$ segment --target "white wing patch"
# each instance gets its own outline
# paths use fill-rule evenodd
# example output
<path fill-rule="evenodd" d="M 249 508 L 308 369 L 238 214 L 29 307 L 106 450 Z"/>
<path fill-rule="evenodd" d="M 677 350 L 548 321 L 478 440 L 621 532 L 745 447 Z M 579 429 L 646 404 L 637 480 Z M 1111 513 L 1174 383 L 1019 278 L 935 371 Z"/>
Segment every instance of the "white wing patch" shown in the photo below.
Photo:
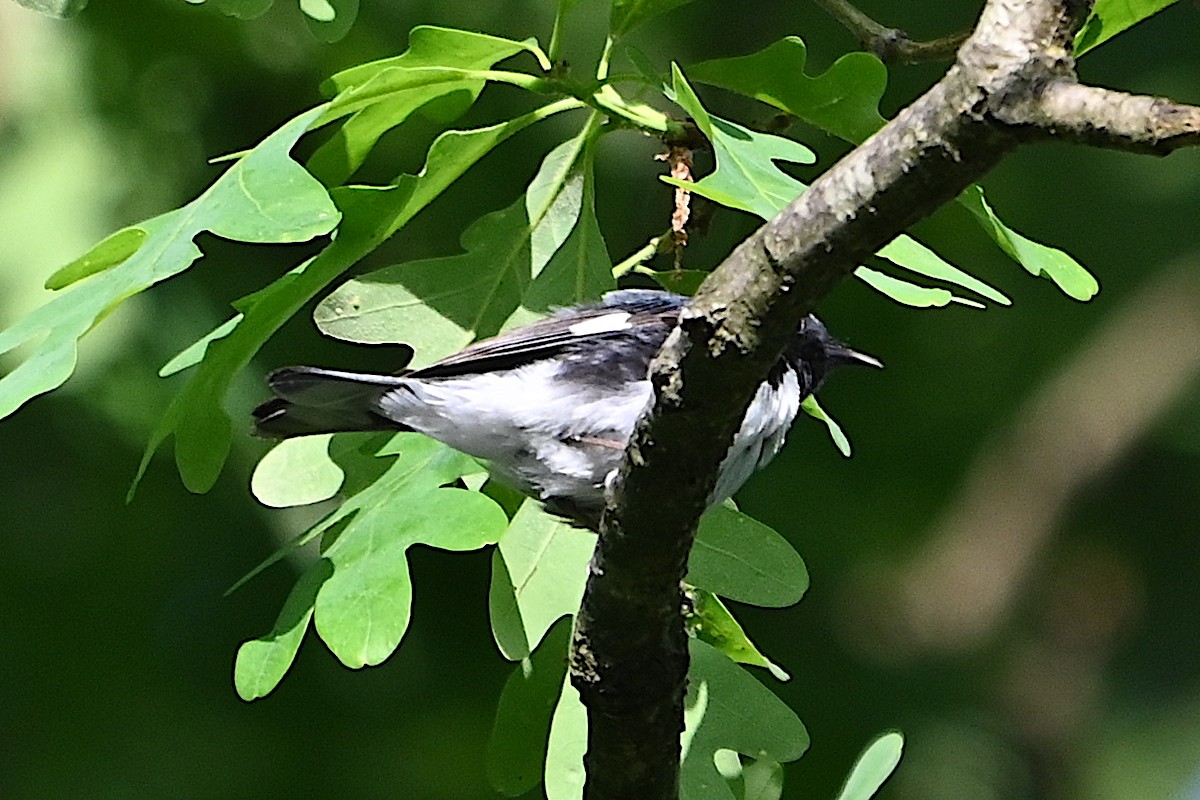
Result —
<path fill-rule="evenodd" d="M 631 315 L 626 312 L 616 312 L 585 320 L 570 325 L 568 329 L 571 334 L 578 336 L 584 336 L 593 334 L 613 332 L 625 330 L 630 327 L 629 320 Z"/>

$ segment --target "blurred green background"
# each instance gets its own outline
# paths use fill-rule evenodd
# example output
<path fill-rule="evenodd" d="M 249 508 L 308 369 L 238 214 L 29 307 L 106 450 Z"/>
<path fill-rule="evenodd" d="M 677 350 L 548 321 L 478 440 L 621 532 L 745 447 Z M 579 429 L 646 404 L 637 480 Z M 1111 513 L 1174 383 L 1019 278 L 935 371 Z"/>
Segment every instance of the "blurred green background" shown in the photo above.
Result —
<path fill-rule="evenodd" d="M 807 723 L 814 745 L 788 772 L 787 798 L 831 798 L 858 750 L 882 729 L 904 730 L 908 750 L 885 798 L 1200 798 L 1200 317 L 1200 152 L 1182 151 L 1166 160 L 1043 144 L 1012 155 L 985 182 L 995 207 L 1017 230 L 1070 251 L 1098 275 L 1103 290 L 1090 304 L 1075 303 L 1005 259 L 954 207 L 919 225 L 915 234 L 1013 297 L 1013 308 L 905 310 L 856 283 L 842 286 L 820 311 L 836 333 L 888 363 L 883 373 L 838 374 L 822 398 L 851 434 L 856 455 L 844 461 L 812 421 L 800 423 L 783 455 L 740 494 L 743 507 L 781 530 L 808 561 L 813 587 L 800 606 L 782 611 L 739 609 L 749 633 L 794 679 L 772 686 Z M 310 640 L 283 685 L 267 699 L 245 705 L 233 693 L 230 668 L 238 642 L 267 631 L 294 576 L 281 565 L 227 599 L 222 592 L 305 520 L 256 506 L 247 490 L 249 470 L 268 445 L 245 435 L 214 492 L 194 497 L 181 487 L 168 455 L 157 458 L 132 505 L 123 500 L 150 428 L 180 383 L 154 375 L 170 355 L 226 317 L 229 304 L 299 262 L 312 248 L 234 246 L 209 237 L 199 267 L 127 304 L 86 339 L 75 378 L 0 424 L 0 661 L 0 798 L 262 797 L 488 798 L 483 753 L 498 692 L 510 669 L 493 648 L 486 620 L 488 555 L 414 551 L 414 622 L 398 653 L 382 667 L 351 673 Z M 220 172 L 206 158 L 243 149 L 319 98 L 317 83 L 336 69 L 401 51 L 414 24 L 442 24 L 546 41 L 551 3 L 462 1 L 365 3 L 349 35 L 333 45 L 316 40 L 297 9 L 282 3 L 254 21 L 231 19 L 209 5 L 113 0 L 57 22 L 10 3 L 0 4 L 0 327 L 44 301 L 43 278 L 111 230 L 189 200 Z M 698 0 L 642 31 L 636 42 L 659 65 L 751 52 L 789 33 L 808 41 L 816 71 L 855 44 L 810 2 L 759 2 L 746 11 Z M 1200 10 L 1183 2 L 1086 57 L 1079 70 L 1092 83 L 1200 102 L 1195 50 Z M 547 127 L 506 143 L 400 235 L 387 252 L 396 260 L 455 252 L 464 226 L 515 199 L 557 133 Z M 609 250 L 619 260 L 665 226 L 671 209 L 652 141 L 624 133 L 604 140 L 597 197 Z M 272 342 L 229 398 L 235 420 L 265 396 L 261 375 L 286 362 L 389 369 L 378 352 L 321 339 L 303 316 Z M 872 1 L 862 8 L 921 37 L 965 28 L 981 5 Z M 727 211 L 688 249 L 689 266 L 710 267 L 753 225 Z M 584 3 L 566 49 L 573 62 L 588 65 L 599 47 L 605 9 Z M 884 113 L 891 113 L 935 80 L 945 65 L 894 68 Z M 390 166 L 372 178 L 418 167 L 428 139 L 419 129 L 386 144 Z M 492 88 L 474 112 L 482 120 L 523 98 Z M 843 148 L 818 134 L 811 139 L 826 165 Z M 753 124 L 766 111 L 724 106 Z M 718 108 L 730 98 L 701 89 Z"/>

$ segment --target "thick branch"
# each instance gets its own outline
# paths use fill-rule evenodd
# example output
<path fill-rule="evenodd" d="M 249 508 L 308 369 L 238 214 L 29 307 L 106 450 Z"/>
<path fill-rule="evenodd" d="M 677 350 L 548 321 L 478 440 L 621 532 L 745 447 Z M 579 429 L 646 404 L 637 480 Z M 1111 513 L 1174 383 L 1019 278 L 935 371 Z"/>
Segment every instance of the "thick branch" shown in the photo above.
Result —
<path fill-rule="evenodd" d="M 1073 80 L 1060 79 L 1050 83 L 1038 94 L 1005 110 L 1006 118 L 1014 125 L 1030 125 L 1041 133 L 1089 145 L 1130 151 L 1164 155 L 1182 147 L 1200 145 L 1200 108 L 1176 103 L 1167 99 L 1126 93 L 1081 84 Z"/>
<path fill-rule="evenodd" d="M 1061 133 L 1066 92 L 1055 87 L 1074 81 L 1072 49 L 1074 34 L 1088 12 L 1088 3 L 1077 0 L 988 0 L 977 27 L 945 77 L 874 136 L 821 176 L 806 193 L 742 243 L 703 285 L 650 369 L 656 400 L 636 429 L 606 511 L 574 637 L 572 679 L 590 713 L 585 798 L 663 800 L 677 798 L 679 745 L 687 664 L 680 589 L 696 525 L 750 398 L 795 331 L 798 321 L 866 257 L 978 179 L 1020 142 Z M 1052 130 L 1011 112 L 1023 103 L 1034 103 L 1057 126 Z M 1118 131 L 1127 114 L 1112 114 L 1103 123 L 1093 113 L 1091 128 Z M 1129 148 L 1140 149 L 1145 138 L 1130 137 Z"/>

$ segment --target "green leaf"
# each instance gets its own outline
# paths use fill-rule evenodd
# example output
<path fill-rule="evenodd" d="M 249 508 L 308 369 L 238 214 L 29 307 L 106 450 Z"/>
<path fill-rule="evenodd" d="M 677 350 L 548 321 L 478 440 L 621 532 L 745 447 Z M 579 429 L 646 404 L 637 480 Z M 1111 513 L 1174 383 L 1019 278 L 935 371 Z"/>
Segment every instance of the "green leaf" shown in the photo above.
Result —
<path fill-rule="evenodd" d="M 638 273 L 648 275 L 666 290 L 689 296 L 694 295 L 703 281 L 711 274 L 710 271 L 686 269 L 657 271 L 648 269 L 637 269 Z"/>
<path fill-rule="evenodd" d="M 132 227 L 142 235 L 123 232 L 102 242 L 93 251 L 51 278 L 50 285 L 61 285 L 90 273 L 89 279 L 71 287 L 0 334 L 0 354 L 40 337 L 28 358 L 0 380 L 0 418 L 9 415 L 30 398 L 60 386 L 74 369 L 78 339 L 125 299 L 188 268 L 202 254 L 192 239 L 204 231 L 232 240 L 256 243 L 303 242 L 330 231 L 338 223 L 338 211 L 322 186 L 290 158 L 289 151 L 324 108 L 319 106 L 291 120 L 232 166 L 192 203 Z M 132 249 L 140 237 L 140 248 Z"/>
<path fill-rule="evenodd" d="M 698 182 L 690 184 L 663 176 L 664 182 L 687 189 L 727 206 L 744 210 L 768 219 L 801 194 L 806 186 L 777 167 L 774 161 L 779 160 L 808 164 L 815 162 L 815 155 L 807 147 L 790 139 L 756 132 L 708 114 L 678 68 L 673 65 L 673 90 L 671 99 L 686 110 L 713 146 L 717 169 Z"/>
<path fill-rule="evenodd" d="M 234 681 L 236 691 L 243 700 L 250 701 L 266 696 L 279 684 L 293 661 L 312 617 L 315 598 L 322 585 L 333 573 L 333 567 L 327 559 L 319 559 L 303 573 L 289 594 L 273 628 L 266 636 L 245 642 L 240 646 L 235 660 Z"/>
<path fill-rule="evenodd" d="M 895 769 L 901 758 L 904 740 L 900 733 L 894 731 L 883 734 L 875 739 L 858 758 L 839 795 L 837 800 L 870 800 Z"/>
<path fill-rule="evenodd" d="M 502 690 L 487 754 L 487 772 L 489 781 L 496 790 L 507 796 L 518 796 L 534 788 L 542 779 L 552 718 L 566 679 L 572 623 L 569 617 L 558 621 L 533 654 L 515 667 Z"/>
<path fill-rule="evenodd" d="M 851 446 L 847 437 L 837 421 L 822 408 L 814 395 L 809 395 L 801 404 L 801 409 L 811 417 L 824 423 L 827 427 L 829 433 L 840 453 L 847 458 L 851 456 Z"/>
<path fill-rule="evenodd" d="M 943 281 L 966 289 L 1002 305 L 1011 305 L 1011 300 L 998 290 L 952 265 L 920 242 L 907 235 L 899 235 L 876 254 L 896 265 L 921 275 Z"/>
<path fill-rule="evenodd" d="M 1096 0 L 1090 15 L 1076 37 L 1075 44 L 1075 55 L 1079 56 L 1104 43 L 1118 34 L 1175 3 L 1178 0 Z"/>
<path fill-rule="evenodd" d="M 771 219 L 805 190 L 806 186 L 775 166 L 774 159 L 798 161 L 811 152 L 791 140 L 731 127 L 732 123 L 726 123 L 708 114 L 676 68 L 675 99 L 693 118 L 713 144 L 717 165 L 714 172 L 694 184 L 663 177 L 664 182 L 681 187 L 721 204 L 752 213 L 764 219 Z M 902 233 L 880 253 L 913 271 L 963 286 L 1000 302 L 1008 302 L 998 291 L 956 268 L 916 241 Z M 855 275 L 877 290 L 904 304 L 920 307 L 943 306 L 953 301 L 970 305 L 978 303 L 958 298 L 945 289 L 922 287 L 861 266 Z"/>
<path fill-rule="evenodd" d="M 1033 276 L 1050 278 L 1065 293 L 1076 300 L 1089 301 L 1099 290 L 1099 283 L 1084 267 L 1063 251 L 1037 243 L 1009 228 L 1001 222 L 985 199 L 982 188 L 972 185 L 957 198 L 961 204 L 971 211 L 978 222 L 1007 255 L 1019 263 Z"/>
<path fill-rule="evenodd" d="M 507 208 L 481 217 L 463 233 L 461 255 L 403 263 L 368 273 L 343 284 L 320 304 L 313 315 L 319 328 L 331 336 L 358 342 L 404 342 L 416 349 L 416 367 L 454 352 L 476 339 L 496 334 L 519 308 L 537 312 L 594 298 L 614 285 L 608 256 L 594 214 L 590 174 L 590 151 L 578 137 L 556 148 L 545 158 L 527 193 Z"/>
<path fill-rule="evenodd" d="M 719 597 L 712 593 L 701 589 L 691 588 L 687 592 L 691 608 L 685 619 L 689 635 L 712 646 L 737 663 L 767 668 L 780 681 L 790 680 L 788 674 L 759 651 Z"/>
<path fill-rule="evenodd" d="M 96 245 L 87 253 L 53 273 L 45 282 L 45 289 L 55 291 L 60 290 L 82 279 L 107 270 L 122 263 L 131 257 L 141 248 L 147 237 L 147 233 L 144 229 L 133 227 L 123 229 L 110 235 Z"/>
<path fill-rule="evenodd" d="M 243 368 L 271 335 L 334 279 L 394 233 L 495 146 L 531 124 L 559 112 L 578 107 L 577 101 L 553 103 L 515 119 L 476 130 L 446 132 L 437 138 L 430 149 L 424 169 L 417 175 L 403 175 L 390 187 L 339 187 L 332 195 L 343 216 L 337 237 L 315 258 L 238 303 L 244 316 L 226 337 L 211 342 L 203 360 L 182 391 L 174 399 L 152 433 L 130 493 L 131 497 L 154 452 L 170 436 L 175 435 L 176 462 L 185 485 L 194 492 L 207 492 L 219 474 L 228 451 L 231 427 L 222 405 L 233 375 Z"/>
<path fill-rule="evenodd" d="M 45 15 L 58 19 L 64 19 L 72 17 L 81 12 L 87 6 L 87 0 L 17 0 L 18 4 Z"/>
<path fill-rule="evenodd" d="M 779 800 L 782 796 L 784 776 L 782 764 L 768 759 L 754 760 L 742 766 L 741 777 L 742 800 Z"/>
<path fill-rule="evenodd" d="M 251 475 L 251 493 L 265 506 L 279 508 L 307 505 L 329 499 L 336 495 L 345 480 L 345 473 L 329 455 L 329 448 L 333 433 L 311 436 L 300 436 L 280 442 L 261 459 Z"/>
<path fill-rule="evenodd" d="M 360 89 L 390 71 L 396 73 L 428 67 L 451 67 L 463 69 L 485 68 L 523 51 L 533 54 L 547 71 L 551 66 L 533 40 L 516 41 L 470 31 L 430 26 L 419 26 L 409 31 L 409 49 L 397 56 L 357 65 L 337 73 L 321 86 L 328 97 Z"/>
<path fill-rule="evenodd" d="M 596 536 L 590 532 L 576 528 L 544 511 L 536 501 L 526 500 L 513 518 L 498 547 L 499 561 L 493 561 L 492 590 L 490 612 L 494 637 L 503 655 L 511 660 L 523 659 L 537 645 L 551 625 L 562 616 L 574 614 L 580 605 L 587 576 L 587 567 L 595 547 Z"/>
<path fill-rule="evenodd" d="M 345 515 L 355 514 L 324 555 L 334 564 L 334 571 L 316 597 L 315 626 L 325 643 L 346 666 L 354 668 L 381 663 L 396 649 L 408 625 L 412 592 L 406 549 L 416 544 L 457 551 L 477 549 L 498 540 L 508 521 L 502 509 L 483 494 L 455 488 L 439 488 L 430 492 L 408 491 L 388 473 L 381 481 L 347 501 Z M 407 474 L 404 483 L 413 481 Z"/>
<path fill-rule="evenodd" d="M 517 308 L 529 283 L 531 258 L 529 244 L 531 228 L 522 197 L 505 209 L 485 215 L 472 224 L 462 235 L 463 255 L 406 262 L 370 272 L 347 281 L 323 300 L 314 312 L 314 319 L 321 332 L 344 340 L 367 343 L 406 342 L 417 352 L 412 367 L 422 366 L 461 349 L 471 341 L 497 333 L 510 314 Z"/>
<path fill-rule="evenodd" d="M 300 635 L 295 629 L 311 614 L 322 640 L 346 666 L 354 668 L 381 663 L 396 649 L 409 623 L 412 586 L 408 571 L 407 550 L 416 543 L 453 551 L 477 549 L 498 539 L 508 522 L 503 510 L 486 496 L 466 490 L 441 487 L 474 470 L 473 460 L 419 434 L 403 432 L 392 437 L 376 454 L 380 458 L 396 457 L 386 472 L 305 533 L 290 549 L 323 535 L 329 538 L 320 562 L 329 565 L 315 594 L 306 592 L 288 608 L 286 636 L 272 633 L 249 648 L 255 663 L 270 663 L 271 669 L 247 669 L 253 676 L 254 697 L 263 695 L 281 680 L 295 654 Z"/>
<path fill-rule="evenodd" d="M 688 74 L 695 80 L 743 94 L 798 117 L 834 135 L 854 143 L 862 142 L 885 123 L 877 108 L 887 85 L 887 69 L 876 56 L 862 52 L 850 53 L 839 58 L 827 71 L 816 77 L 806 76 L 807 47 L 800 38 L 791 36 L 774 43 L 763 50 L 747 56 L 708 61 L 689 67 Z"/>
<path fill-rule="evenodd" d="M 615 37 L 622 36 L 637 27 L 656 16 L 663 14 L 673 9 L 691 2 L 691 0 L 613 0 L 609 26 L 611 34 Z"/>
<path fill-rule="evenodd" d="M 167 377 L 194 366 L 202 361 L 206 354 L 211 343 L 230 334 L 241 322 L 243 315 L 239 313 L 217 327 L 183 350 L 161 367 L 158 373 L 159 377 Z"/>
<path fill-rule="evenodd" d="M 348 33 L 357 16 L 359 8 L 359 0 L 300 0 L 300 7 L 305 16 L 305 20 L 314 37 L 323 42 L 332 43 L 340 40 Z"/>
<path fill-rule="evenodd" d="M 546 754 L 544 785 L 547 800 L 581 800 L 586 775 L 583 764 L 583 759 L 587 746 L 587 714 L 576 689 L 566 679 L 554 711 Z"/>
<path fill-rule="evenodd" d="M 327 92 L 335 94 L 322 121 L 327 122 L 378 103 L 408 97 L 414 109 L 436 97 L 454 92 L 464 92 L 473 100 L 488 80 L 501 77 L 486 71 L 496 63 L 523 51 L 533 54 L 546 71 L 551 66 L 534 40 L 516 41 L 465 31 L 427 26 L 421 26 L 411 32 L 409 49 L 399 56 L 356 66 L 336 74 L 321 87 Z M 531 87 L 539 84 L 540 79 L 517 73 L 506 73 L 509 80 Z"/>
<path fill-rule="evenodd" d="M 682 738 L 681 796 L 687 800 L 733 800 L 734 796 L 727 782 L 717 769 L 714 760 L 718 750 L 727 749 L 761 760 L 788 762 L 799 758 L 809 745 L 809 737 L 802 724 L 791 709 L 748 673 L 711 646 L 694 639 L 690 643 L 691 665 L 685 711 L 686 730 Z"/>
<path fill-rule="evenodd" d="M 461 77 L 455 80 L 419 81 L 406 88 L 400 87 L 355 112 L 311 158 L 307 167 L 329 186 L 342 183 L 359 168 L 382 134 L 406 121 L 416 110 L 437 107 L 440 120 L 448 122 L 467 110 L 483 89 L 486 81 L 476 77 Z M 431 68 L 469 70 L 485 69 L 527 48 L 529 44 L 463 31 L 423 26 L 411 31 L 409 48 L 399 56 L 358 66 L 335 75 L 325 85 L 327 91 L 340 93 L 334 103 L 340 103 L 354 91 L 363 91 L 366 84 L 382 74 L 431 76 L 421 70 Z"/>
<path fill-rule="evenodd" d="M 854 275 L 875 290 L 902 304 L 919 308 L 944 307 L 958 299 L 950 291 L 941 288 L 920 286 L 876 270 L 861 266 L 855 269 Z"/>
<path fill-rule="evenodd" d="M 222 13 L 235 18 L 243 20 L 255 19 L 267 11 L 271 7 L 273 0 L 212 0 L 212 4 Z M 185 0 L 190 3 L 201 4 L 205 0 Z"/>
<path fill-rule="evenodd" d="M 709 510 L 701 519 L 695 543 L 690 555 L 687 581 L 695 587 L 741 602 L 767 607 L 786 607 L 799 601 L 809 586 L 808 574 L 801 558 L 784 538 L 770 527 L 727 506 L 718 506 Z"/>

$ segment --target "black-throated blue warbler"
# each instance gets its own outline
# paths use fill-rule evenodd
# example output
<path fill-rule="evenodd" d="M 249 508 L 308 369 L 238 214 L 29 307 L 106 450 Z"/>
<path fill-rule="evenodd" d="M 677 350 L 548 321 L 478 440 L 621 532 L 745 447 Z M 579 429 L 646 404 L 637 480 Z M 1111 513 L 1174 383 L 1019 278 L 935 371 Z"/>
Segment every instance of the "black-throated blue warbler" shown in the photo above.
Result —
<path fill-rule="evenodd" d="M 651 399 L 648 365 L 676 324 L 687 298 L 669 292 L 633 289 L 610 292 L 599 302 L 561 309 L 546 319 L 476 343 L 427 367 L 385 375 L 347 372 L 311 367 L 290 367 L 275 371 L 267 379 L 276 396 L 253 411 L 258 435 L 277 437 L 345 431 L 415 430 L 486 462 L 496 479 L 546 503 L 548 509 L 594 529 L 604 505 L 605 488 L 617 468 L 636 421 Z M 721 503 L 778 453 L 805 397 L 818 390 L 833 367 L 851 364 L 882 366 L 879 360 L 837 342 L 817 318 L 809 314 L 800 322 L 792 341 L 755 394 L 721 468 L 709 503 Z"/>

